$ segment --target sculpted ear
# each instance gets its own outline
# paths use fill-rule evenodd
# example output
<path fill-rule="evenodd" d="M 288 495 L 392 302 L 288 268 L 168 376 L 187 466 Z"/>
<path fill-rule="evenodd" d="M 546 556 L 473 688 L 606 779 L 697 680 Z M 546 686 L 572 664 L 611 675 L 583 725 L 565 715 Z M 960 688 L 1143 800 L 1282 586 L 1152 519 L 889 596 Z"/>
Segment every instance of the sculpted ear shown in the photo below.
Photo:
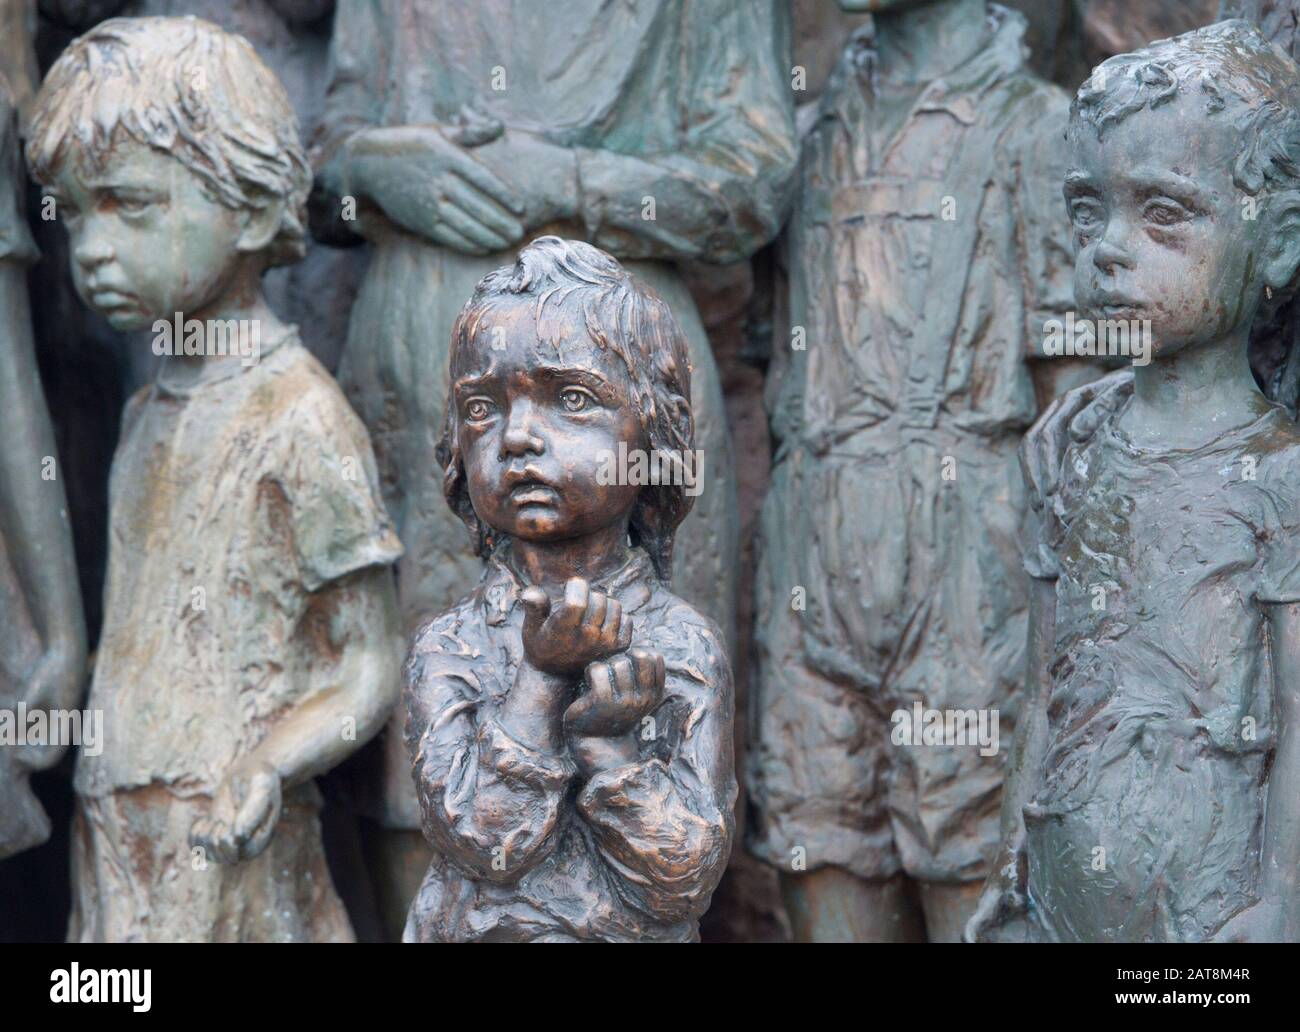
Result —
<path fill-rule="evenodd" d="M 691 447 L 693 446 L 695 428 L 693 411 L 690 401 L 680 395 L 673 394 L 672 399 L 673 410 L 670 417 L 673 424 L 682 441 L 692 442 Z"/>
<path fill-rule="evenodd" d="M 1276 292 L 1284 291 L 1290 286 L 1300 266 L 1300 191 L 1291 190 L 1278 193 L 1270 202 L 1271 211 L 1269 216 L 1273 224 L 1263 258 L 1262 272 L 1266 285 Z"/>
<path fill-rule="evenodd" d="M 279 231 L 284 208 L 284 201 L 274 198 L 263 207 L 245 209 L 243 230 L 237 244 L 238 251 L 245 253 L 256 253 L 267 249 L 275 239 Z"/>

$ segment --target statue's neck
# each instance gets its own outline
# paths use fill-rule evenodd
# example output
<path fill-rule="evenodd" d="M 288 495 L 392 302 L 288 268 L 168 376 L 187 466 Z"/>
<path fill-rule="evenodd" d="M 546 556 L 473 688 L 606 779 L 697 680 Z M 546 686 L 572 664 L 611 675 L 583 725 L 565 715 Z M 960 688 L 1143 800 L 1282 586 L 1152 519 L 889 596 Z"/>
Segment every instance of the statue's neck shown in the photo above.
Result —
<path fill-rule="evenodd" d="M 1155 358 L 1149 365 L 1134 367 L 1134 397 L 1122 423 L 1125 431 L 1137 444 L 1165 448 L 1195 448 L 1210 443 L 1223 434 L 1255 421 L 1271 407 L 1257 386 L 1249 366 L 1247 351 L 1249 327 L 1236 330 L 1228 340 L 1190 348 L 1166 358 Z"/>
<path fill-rule="evenodd" d="M 223 290 L 207 304 L 197 310 L 182 313 L 182 331 L 191 320 L 206 327 L 217 322 L 233 328 L 236 334 L 248 337 L 240 346 L 255 342 L 258 352 L 251 360 L 260 361 L 262 346 L 269 347 L 282 339 L 289 330 L 267 303 L 261 285 L 261 269 L 252 262 L 237 271 Z M 241 353 L 187 355 L 179 352 L 166 358 L 158 374 L 159 383 L 170 389 L 192 388 L 215 379 L 221 379 L 249 365 L 250 357 Z M 169 322 L 175 317 L 172 313 L 165 317 Z"/>
<path fill-rule="evenodd" d="M 986 44 L 988 36 L 987 0 L 939 0 L 932 3 L 874 16 L 876 44 L 880 58 L 880 75 L 883 80 L 896 85 L 910 84 L 920 86 L 961 66 Z"/>
<path fill-rule="evenodd" d="M 580 537 L 552 542 L 532 542 L 516 537 L 511 542 L 511 562 L 527 583 L 544 588 L 551 597 L 562 597 L 568 580 L 575 576 L 594 582 L 614 573 L 628 561 L 628 517 L 624 516 L 607 526 Z"/>

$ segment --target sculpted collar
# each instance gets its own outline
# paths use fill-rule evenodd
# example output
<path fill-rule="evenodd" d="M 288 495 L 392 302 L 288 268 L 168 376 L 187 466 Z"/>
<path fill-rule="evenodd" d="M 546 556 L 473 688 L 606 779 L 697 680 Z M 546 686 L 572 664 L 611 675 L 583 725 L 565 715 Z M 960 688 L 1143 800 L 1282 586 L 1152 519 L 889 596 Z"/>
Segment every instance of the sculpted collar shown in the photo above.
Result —
<path fill-rule="evenodd" d="M 985 45 L 963 64 L 927 84 L 914 107 L 914 111 L 946 111 L 964 125 L 975 124 L 980 94 L 999 82 L 1023 69 L 1026 55 L 1023 41 L 1026 25 L 1023 15 L 996 4 L 988 4 L 988 16 L 991 36 Z M 872 91 L 882 62 L 869 24 L 855 31 L 850 42 L 850 59 L 865 91 Z"/>
<path fill-rule="evenodd" d="M 153 382 L 152 396 L 168 395 L 179 398 L 190 397 L 212 385 L 233 379 L 266 362 L 269 357 L 289 343 L 301 343 L 297 324 L 287 324 L 283 333 L 261 344 L 256 360 L 250 365 L 235 355 L 211 370 L 205 369 L 197 379 L 186 383 L 174 383 L 168 379 L 166 362 L 160 366 Z"/>
<path fill-rule="evenodd" d="M 488 625 L 497 626 L 507 621 L 527 583 L 512 564 L 510 544 L 508 540 L 502 542 L 488 559 L 483 581 L 482 601 Z M 593 582 L 592 587 L 617 599 L 626 613 L 635 612 L 650 599 L 655 581 L 653 566 L 647 553 L 641 547 L 632 547 L 626 562 L 614 572 Z"/>

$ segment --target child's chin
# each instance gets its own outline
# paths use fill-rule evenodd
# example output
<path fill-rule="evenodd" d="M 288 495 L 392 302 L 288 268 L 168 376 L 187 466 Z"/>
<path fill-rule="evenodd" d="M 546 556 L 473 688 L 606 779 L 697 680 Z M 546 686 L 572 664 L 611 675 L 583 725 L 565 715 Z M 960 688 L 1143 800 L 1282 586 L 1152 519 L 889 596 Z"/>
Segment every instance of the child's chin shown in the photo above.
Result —
<path fill-rule="evenodd" d="M 527 541 L 539 543 L 561 539 L 567 536 L 565 523 L 553 509 L 539 509 L 535 511 L 525 510 L 517 514 L 514 525 L 508 532 L 513 536 Z"/>
<path fill-rule="evenodd" d="M 108 310 L 96 309 L 114 330 L 121 332 L 131 332 L 143 330 L 152 326 L 155 320 L 148 315 L 133 309 L 114 308 Z"/>
<path fill-rule="evenodd" d="M 1190 340 L 1184 337 L 1161 336 L 1157 334 L 1153 336 L 1148 353 L 1151 359 L 1167 359 L 1179 354 L 1202 346 L 1207 342 L 1203 340 Z"/>

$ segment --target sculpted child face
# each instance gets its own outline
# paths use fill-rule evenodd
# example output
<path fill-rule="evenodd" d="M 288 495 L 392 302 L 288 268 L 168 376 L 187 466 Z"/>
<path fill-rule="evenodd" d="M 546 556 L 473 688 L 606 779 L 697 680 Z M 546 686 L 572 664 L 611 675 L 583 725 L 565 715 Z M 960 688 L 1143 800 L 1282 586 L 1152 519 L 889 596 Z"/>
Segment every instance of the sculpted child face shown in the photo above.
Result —
<path fill-rule="evenodd" d="M 555 542 L 581 537 L 628 519 L 641 489 L 635 485 L 602 483 L 598 473 L 623 442 L 629 450 L 645 446 L 627 371 L 619 356 L 592 343 L 581 321 L 563 314 L 548 317 L 544 340 L 539 334 L 532 297 L 496 308 L 490 327 L 480 334 L 476 345 L 459 348 L 451 372 L 458 423 L 458 440 L 471 501 L 480 519 L 496 531 L 531 542 Z"/>
<path fill-rule="evenodd" d="M 1263 256 L 1270 242 L 1271 222 L 1266 191 L 1250 199 L 1233 181 L 1232 171 L 1244 141 L 1228 111 L 1209 117 L 1203 102 L 1182 96 L 1154 109 L 1143 109 L 1108 127 L 1102 140 L 1092 124 L 1076 118 L 1070 130 L 1071 158 L 1065 191 L 1076 257 L 1075 289 L 1080 315 L 1097 320 L 1150 320 L 1153 352 L 1157 358 L 1223 338 L 1252 320 L 1265 285 Z"/>
<path fill-rule="evenodd" d="M 92 169 L 73 148 L 58 168 L 50 192 L 55 198 L 57 217 L 68 230 L 74 283 L 81 300 L 101 313 L 118 330 L 139 330 L 176 313 L 197 314 L 226 289 L 239 257 L 237 247 L 246 221 L 242 214 L 207 197 L 201 179 L 168 154 L 130 140 L 120 140 L 99 169 Z"/>

